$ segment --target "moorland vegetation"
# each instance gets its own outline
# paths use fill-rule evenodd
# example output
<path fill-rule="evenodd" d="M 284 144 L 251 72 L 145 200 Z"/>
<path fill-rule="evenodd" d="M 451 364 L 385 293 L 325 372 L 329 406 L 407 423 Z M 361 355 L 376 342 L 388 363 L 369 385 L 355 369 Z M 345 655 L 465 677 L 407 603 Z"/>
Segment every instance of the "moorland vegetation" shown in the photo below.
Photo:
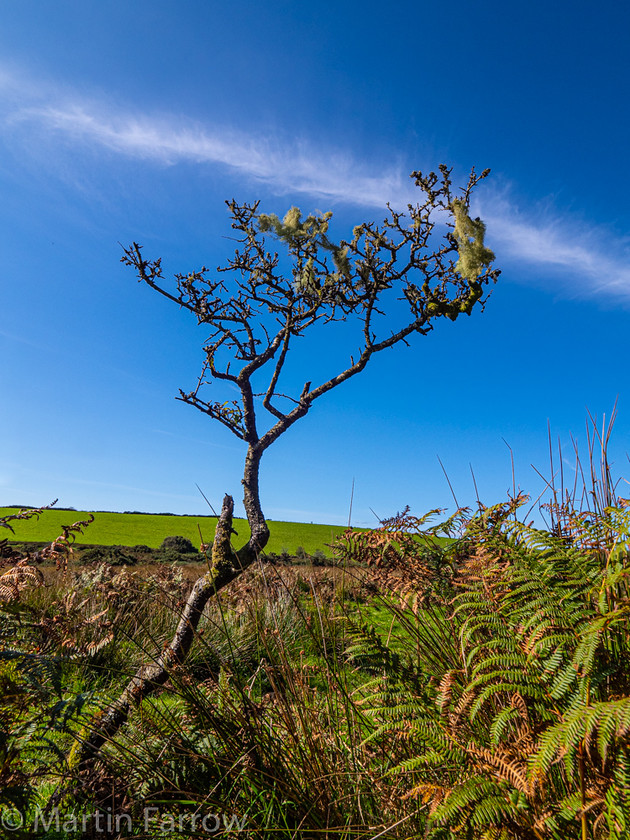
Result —
<path fill-rule="evenodd" d="M 261 837 L 531 838 L 557 840 L 573 837 L 621 840 L 630 833 L 630 506 L 616 492 L 604 457 L 592 459 L 591 486 L 583 493 L 550 484 L 546 528 L 527 524 L 525 497 L 517 493 L 500 505 L 459 512 L 441 525 L 405 512 L 370 532 L 348 531 L 335 545 L 336 566 L 323 568 L 254 564 L 219 592 L 202 619 L 186 661 L 169 663 L 168 676 L 100 747 L 96 761 L 80 762 L 85 740 L 143 662 L 159 658 L 178 626 L 190 586 L 178 564 L 143 569 L 71 566 L 72 537 L 85 523 L 73 524 L 42 554 L 12 562 L 9 543 L 4 546 L 0 648 L 0 809 L 25 821 L 12 837 L 71 837 L 79 815 L 86 816 L 83 837 L 205 837 L 197 820 L 211 813 L 212 833 Z M 46 557 L 59 563 L 58 577 L 44 585 L 39 562 Z M 129 818 L 106 832 L 97 830 L 95 813 Z"/>

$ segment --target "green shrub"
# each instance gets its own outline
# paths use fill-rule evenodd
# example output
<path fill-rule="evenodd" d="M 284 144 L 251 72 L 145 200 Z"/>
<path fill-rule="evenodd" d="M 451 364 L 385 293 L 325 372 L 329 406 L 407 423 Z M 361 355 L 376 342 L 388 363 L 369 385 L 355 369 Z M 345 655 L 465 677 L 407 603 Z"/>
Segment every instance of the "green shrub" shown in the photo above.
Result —
<path fill-rule="evenodd" d="M 153 551 L 153 559 L 159 562 L 168 563 L 196 562 L 204 558 L 189 539 L 179 535 L 165 537 L 159 549 Z"/>
<path fill-rule="evenodd" d="M 311 556 L 311 561 L 313 566 L 324 566 L 328 565 L 329 559 L 326 555 L 322 549 L 316 549 Z"/>
<path fill-rule="evenodd" d="M 198 550 L 189 539 L 178 535 L 173 536 L 169 536 L 164 539 L 160 547 L 160 551 L 169 551 L 181 554 L 198 554 Z"/>

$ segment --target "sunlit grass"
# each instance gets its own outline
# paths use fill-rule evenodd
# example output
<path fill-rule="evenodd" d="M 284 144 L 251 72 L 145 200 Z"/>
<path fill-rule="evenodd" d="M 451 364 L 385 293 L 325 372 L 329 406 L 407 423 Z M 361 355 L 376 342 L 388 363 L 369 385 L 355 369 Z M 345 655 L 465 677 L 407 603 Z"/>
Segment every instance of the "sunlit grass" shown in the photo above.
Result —
<path fill-rule="evenodd" d="M 158 548 L 166 537 L 176 535 L 186 537 L 198 546 L 200 542 L 200 532 L 205 543 L 211 543 L 214 537 L 216 516 L 181 516 L 103 512 L 95 512 L 93 522 L 83 535 L 77 535 L 76 544 L 109 545 L 146 545 L 152 548 Z M 327 547 L 344 530 L 343 526 L 286 522 L 282 521 L 269 521 L 270 539 L 265 551 L 279 553 L 285 549 L 291 554 L 295 554 L 300 545 L 309 554 L 319 549 L 329 554 Z M 14 522 L 15 534 L 11 540 L 30 542 L 50 542 L 60 533 L 61 526 L 90 517 L 88 512 L 80 511 L 55 510 L 45 510 L 39 518 Z M 236 518 L 234 522 L 234 543 L 239 546 L 247 542 L 251 534 L 247 520 Z M 0 517 L 17 512 L 15 508 L 0 508 Z"/>

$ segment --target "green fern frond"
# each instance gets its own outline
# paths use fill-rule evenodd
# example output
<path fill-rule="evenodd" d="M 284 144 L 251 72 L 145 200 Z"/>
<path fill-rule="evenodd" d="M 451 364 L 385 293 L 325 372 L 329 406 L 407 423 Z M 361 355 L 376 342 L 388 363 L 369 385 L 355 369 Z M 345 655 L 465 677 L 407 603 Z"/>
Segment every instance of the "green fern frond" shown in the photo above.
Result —
<path fill-rule="evenodd" d="M 484 801 L 494 801 L 498 799 L 506 803 L 506 813 L 513 808 L 507 799 L 500 785 L 480 775 L 474 775 L 452 789 L 445 800 L 436 810 L 433 816 L 432 822 L 443 825 L 448 825 L 454 822 L 461 823 L 464 817 L 467 823 L 472 817 L 477 807 Z"/>
<path fill-rule="evenodd" d="M 525 654 L 518 651 L 510 652 L 506 651 L 499 654 L 493 654 L 482 660 L 472 669 L 471 677 L 472 677 L 471 687 L 481 684 L 493 678 L 502 671 L 510 669 L 526 668 L 529 662 L 528 658 Z"/>
<path fill-rule="evenodd" d="M 577 671 L 571 661 L 563 670 L 559 671 L 549 690 L 551 697 L 557 700 L 565 696 L 577 678 Z"/>
<path fill-rule="evenodd" d="M 504 740 L 504 736 L 508 729 L 513 727 L 514 722 L 519 720 L 520 716 L 517 710 L 511 707 L 507 707 L 500 710 L 491 723 L 489 731 L 490 739 L 491 743 L 497 746 Z"/>
<path fill-rule="evenodd" d="M 599 730 L 597 741 L 599 752 L 605 760 L 610 750 L 616 746 L 616 741 L 625 740 L 630 733 L 630 697 L 620 700 L 579 706 L 573 709 L 562 722 L 548 728 L 541 736 L 539 750 L 532 762 L 530 771 L 532 778 L 539 778 L 548 773 L 552 765 L 559 757 L 576 752 L 581 743 L 592 740 L 596 730 Z"/>

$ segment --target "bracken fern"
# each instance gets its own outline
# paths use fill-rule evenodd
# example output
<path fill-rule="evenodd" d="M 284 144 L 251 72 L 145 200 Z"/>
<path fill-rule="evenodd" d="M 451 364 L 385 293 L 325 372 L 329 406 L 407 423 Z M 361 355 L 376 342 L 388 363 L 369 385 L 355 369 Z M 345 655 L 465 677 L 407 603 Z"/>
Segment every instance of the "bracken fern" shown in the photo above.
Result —
<path fill-rule="evenodd" d="M 523 524 L 514 515 L 525 500 L 521 495 L 504 504 L 482 509 L 468 521 L 463 536 L 452 549 L 452 597 L 445 607 L 434 599 L 436 569 L 415 582 L 422 610 L 413 612 L 406 601 L 388 603 L 397 628 L 389 632 L 392 638 L 405 634 L 408 640 L 406 659 L 370 628 L 355 623 L 352 656 L 379 675 L 379 686 L 365 693 L 361 706 L 376 726 L 366 741 L 385 745 L 395 764 L 386 771 L 405 780 L 406 794 L 425 813 L 427 838 L 563 838 L 574 836 L 620 840 L 628 835 L 630 720 L 630 600 L 628 595 L 630 512 L 625 501 L 593 512 L 570 510 L 566 498 L 562 503 L 562 529 L 552 532 Z M 401 567 L 398 580 L 410 579 L 402 551 L 395 560 Z M 396 576 L 391 559 L 381 581 L 389 587 Z M 361 535 L 362 546 L 378 543 Z M 373 555 L 366 551 L 365 560 L 375 566 Z M 356 545 L 351 557 L 361 559 Z"/>

